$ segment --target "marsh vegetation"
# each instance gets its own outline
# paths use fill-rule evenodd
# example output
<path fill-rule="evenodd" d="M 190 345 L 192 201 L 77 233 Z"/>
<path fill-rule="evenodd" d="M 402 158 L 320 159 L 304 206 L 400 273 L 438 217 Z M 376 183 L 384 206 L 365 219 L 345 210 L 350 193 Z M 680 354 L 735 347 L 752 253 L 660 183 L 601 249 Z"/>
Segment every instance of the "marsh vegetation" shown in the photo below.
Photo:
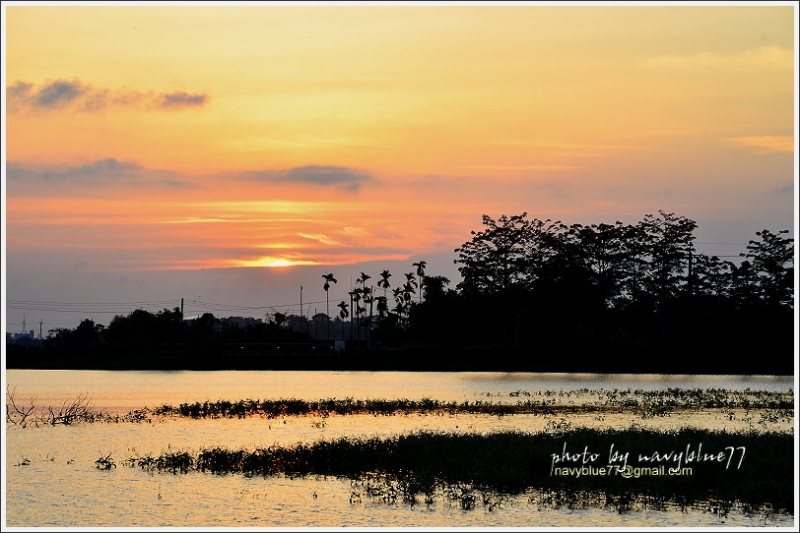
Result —
<path fill-rule="evenodd" d="M 237 473 L 247 476 L 309 476 L 344 477 L 353 480 L 363 494 L 390 504 L 431 502 L 437 497 L 460 502 L 462 508 L 493 507 L 502 502 L 504 496 L 526 494 L 544 504 L 582 509 L 599 503 L 622 512 L 636 505 L 685 508 L 706 505 L 710 500 L 731 508 L 738 505 L 755 512 L 791 512 L 794 500 L 793 475 L 793 436 L 785 433 L 733 433 L 693 429 L 665 432 L 633 428 L 626 431 L 585 429 L 565 430 L 532 434 L 513 432 L 482 434 L 458 434 L 438 432 L 419 432 L 389 437 L 353 438 L 349 437 L 287 446 L 274 446 L 251 449 L 203 448 L 195 452 L 172 451 L 156 456 L 131 456 L 125 461 L 126 466 L 173 474 L 199 472 L 221 475 Z M 575 461 L 574 475 L 553 475 L 553 463 L 562 462 L 567 445 L 576 453 L 566 454 L 576 458 L 588 449 L 591 453 Z M 628 454 L 625 465 L 609 456 L 609 445 Z M 619 468 L 598 476 L 598 469 L 609 467 L 609 461 Z M 683 468 L 680 474 L 667 474 L 671 468 Z M 664 461 L 652 462 L 654 452 Z M 592 463 L 593 475 L 586 464 Z"/>
<path fill-rule="evenodd" d="M 6 389 L 6 423 L 22 427 L 87 423 L 149 423 L 167 420 L 263 419 L 265 425 L 310 419 L 312 428 L 323 430 L 333 417 L 429 417 L 478 416 L 502 418 L 526 415 L 543 419 L 540 431 L 471 431 L 415 430 L 395 435 L 323 437 L 293 444 L 241 448 L 218 446 L 129 453 L 120 464 L 151 473 L 237 475 L 248 477 L 312 477 L 349 479 L 352 485 L 351 499 L 376 501 L 390 504 L 431 505 L 438 501 L 464 509 L 496 510 L 510 498 L 525 497 L 539 508 L 610 508 L 621 512 L 640 508 L 657 509 L 715 508 L 720 514 L 735 508 L 761 513 L 792 512 L 794 393 L 773 391 L 669 388 L 660 390 L 582 389 L 532 392 L 520 390 L 462 402 L 427 399 L 321 399 L 218 400 L 146 407 L 115 415 L 95 410 L 84 393 L 58 407 L 37 407 L 32 399 L 25 407 L 16 401 L 14 388 Z M 713 412 L 717 418 L 747 422 L 737 430 L 712 430 L 680 426 L 688 413 Z M 644 428 L 638 421 L 670 417 L 674 423 L 671 429 Z M 605 417 L 624 415 L 631 421 L 627 428 L 603 428 Z M 109 452 L 94 461 L 98 470 L 112 470 L 118 465 Z M 591 416 L 596 427 L 583 427 L 572 423 L 580 416 Z M 680 475 L 669 475 L 664 468 L 689 468 Z M 657 462 L 647 460 L 653 453 L 662 454 Z"/>

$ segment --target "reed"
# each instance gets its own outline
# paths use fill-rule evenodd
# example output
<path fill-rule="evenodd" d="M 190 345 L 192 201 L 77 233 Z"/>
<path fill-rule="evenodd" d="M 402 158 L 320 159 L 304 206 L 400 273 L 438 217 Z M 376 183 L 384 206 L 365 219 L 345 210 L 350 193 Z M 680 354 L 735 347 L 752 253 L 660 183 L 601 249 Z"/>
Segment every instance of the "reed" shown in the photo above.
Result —
<path fill-rule="evenodd" d="M 519 414 L 550 416 L 557 414 L 618 413 L 625 412 L 634 413 L 643 419 L 689 410 L 722 409 L 766 409 L 772 411 L 766 420 L 783 420 L 793 417 L 794 403 L 793 391 L 786 392 L 716 389 L 691 389 L 669 388 L 655 391 L 639 389 L 614 390 L 540 391 L 535 392 L 515 391 L 508 395 L 512 402 L 485 400 L 454 402 L 424 398 L 420 400 L 400 399 L 378 399 L 358 400 L 351 398 L 339 399 L 335 398 L 307 401 L 297 399 L 245 400 L 232 401 L 226 400 L 183 403 L 176 407 L 165 405 L 153 411 L 153 414 L 194 418 L 244 418 L 254 416 L 272 419 L 288 416 L 312 416 L 366 414 L 377 416 L 390 416 L 447 412 L 501 416 Z"/>
<path fill-rule="evenodd" d="M 711 501 L 779 512 L 791 512 L 794 500 L 793 436 L 785 433 L 734 433 L 685 428 L 676 431 L 574 429 L 550 433 L 501 432 L 485 434 L 418 432 L 388 437 L 357 438 L 349 437 L 291 446 L 232 450 L 219 447 L 204 449 L 189 457 L 184 455 L 182 472 L 196 471 L 217 474 L 240 473 L 249 476 L 330 476 L 350 478 L 360 483 L 365 494 L 385 501 L 413 503 L 428 499 L 438 490 L 467 509 L 492 498 L 470 500 L 483 491 L 499 497 L 505 494 L 522 494 L 532 490 L 551 498 L 540 499 L 540 503 L 572 506 L 600 499 L 604 505 L 624 509 L 634 504 L 692 506 Z M 650 468 L 658 465 L 640 460 L 640 453 L 649 456 L 654 452 L 697 450 L 700 444 L 707 454 L 723 453 L 730 448 L 747 450 L 740 464 L 738 454 L 729 462 L 717 460 L 689 461 L 686 454 L 683 465 L 691 468 L 691 474 L 678 475 L 553 475 L 553 456 L 562 454 L 565 446 L 574 454 L 589 450 L 600 455 L 593 467 L 607 466 L 612 443 L 615 450 L 629 452 L 629 467 Z M 126 462 L 148 470 L 177 472 L 167 456 L 145 460 L 132 459 Z M 583 467 L 586 463 L 575 461 L 569 467 Z M 668 468 L 676 465 L 671 462 L 662 462 Z"/>
<path fill-rule="evenodd" d="M 774 423 L 792 421 L 794 416 L 794 395 L 792 389 L 786 392 L 716 389 L 689 389 L 671 388 L 659 390 L 625 389 L 599 390 L 586 389 L 563 391 L 513 391 L 504 398 L 456 402 L 424 398 L 419 400 L 401 399 L 377 399 L 357 400 L 349 397 L 342 399 L 333 398 L 310 401 L 295 399 L 255 399 L 206 401 L 137 409 L 122 415 L 112 415 L 92 408 L 86 395 L 81 395 L 57 408 L 50 406 L 43 411 L 34 406 L 20 407 L 15 400 L 14 389 L 7 388 L 6 422 L 23 427 L 31 424 L 64 425 L 88 422 L 115 423 L 152 423 L 153 417 L 175 416 L 196 419 L 221 419 L 259 417 L 271 420 L 291 416 L 315 416 L 324 419 L 332 415 L 404 416 L 414 414 L 480 414 L 500 417 L 521 414 L 550 417 L 583 414 L 603 415 L 625 413 L 644 419 L 670 416 L 677 413 L 715 409 L 723 411 L 733 420 L 736 410 L 744 410 L 749 419 L 765 428 Z M 756 421 L 752 418 L 757 414 L 761 417 Z"/>

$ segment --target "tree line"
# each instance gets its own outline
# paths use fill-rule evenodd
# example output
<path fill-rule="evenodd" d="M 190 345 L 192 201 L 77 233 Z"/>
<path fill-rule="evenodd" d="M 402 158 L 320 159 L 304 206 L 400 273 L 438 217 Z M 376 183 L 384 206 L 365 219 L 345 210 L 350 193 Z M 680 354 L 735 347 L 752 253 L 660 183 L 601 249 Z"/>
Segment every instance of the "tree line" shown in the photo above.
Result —
<path fill-rule="evenodd" d="M 792 353 L 794 293 L 793 242 L 785 230 L 774 232 L 766 229 L 756 232 L 756 239 L 750 240 L 740 264 L 696 252 L 693 242 L 696 221 L 663 211 L 646 215 L 637 224 L 565 224 L 559 221 L 529 219 L 526 213 L 496 219 L 483 215 L 483 230 L 471 232 L 471 239 L 455 250 L 461 280 L 453 291 L 438 295 L 437 310 L 420 308 L 410 323 L 421 328 L 415 333 L 450 342 L 469 337 L 474 342 L 499 342 L 512 347 L 578 346 L 607 347 L 610 355 L 616 346 L 668 346 L 678 353 L 706 354 L 718 347 L 756 348 L 759 357 L 785 357 Z M 441 328 L 431 329 L 438 315 Z M 441 338 L 448 333 L 455 333 L 455 337 Z"/>
<path fill-rule="evenodd" d="M 223 342 L 301 341 L 346 339 L 369 346 L 394 346 L 422 343 L 451 348 L 489 344 L 526 353 L 577 353 L 588 347 L 610 355 L 623 346 L 634 350 L 656 346 L 679 347 L 683 353 L 701 354 L 717 348 L 758 349 L 763 357 L 781 357 L 792 350 L 794 294 L 793 241 L 785 231 L 760 230 L 750 242 L 739 264 L 697 252 L 694 246 L 696 221 L 659 210 L 634 224 L 565 224 L 559 221 L 529 219 L 526 213 L 496 219 L 483 215 L 483 230 L 471 232 L 471 238 L 454 251 L 461 279 L 453 289 L 446 277 L 426 274 L 427 262 L 419 261 L 396 282 L 388 270 L 383 270 L 376 280 L 362 271 L 347 299 L 334 304 L 335 314 L 331 316 L 328 292 L 337 280 L 332 272 L 322 274 L 321 289 L 326 293 L 326 310 L 311 319 L 277 313 L 265 322 L 238 328 L 207 313 L 187 323 L 177 308 L 154 313 L 142 310 L 114 317 L 107 327 L 84 319 L 77 328 L 52 330 L 46 345 L 68 349 L 92 346 L 122 347 L 132 352 L 177 343 L 214 345 Z"/>

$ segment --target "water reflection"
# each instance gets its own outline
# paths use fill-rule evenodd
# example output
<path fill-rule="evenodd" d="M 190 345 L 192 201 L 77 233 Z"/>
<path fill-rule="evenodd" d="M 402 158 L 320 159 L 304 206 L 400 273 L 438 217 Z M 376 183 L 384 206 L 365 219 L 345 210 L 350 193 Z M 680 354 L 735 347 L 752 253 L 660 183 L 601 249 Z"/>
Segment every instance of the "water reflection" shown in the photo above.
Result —
<path fill-rule="evenodd" d="M 737 390 L 787 391 L 793 387 L 793 377 L 741 376 L 658 376 L 578 374 L 389 372 L 360 372 L 236 371 L 184 372 L 140 371 L 42 371 L 8 370 L 7 383 L 15 387 L 19 398 L 36 397 L 42 403 L 56 403 L 81 393 L 88 393 L 97 407 L 126 410 L 140 407 L 208 400 L 237 399 L 292 398 L 311 401 L 324 398 L 391 399 L 413 399 L 432 398 L 445 401 L 471 401 L 489 394 L 506 395 L 517 390 L 533 392 L 548 390 L 576 390 L 587 388 L 656 390 L 667 387 L 680 388 L 722 388 Z"/>
<path fill-rule="evenodd" d="M 392 416 L 346 415 L 286 417 L 270 420 L 260 418 L 199 420 L 170 417 L 139 423 L 110 424 L 99 423 L 65 427 L 6 427 L 6 525 L 16 527 L 216 527 L 336 527 L 340 526 L 457 527 L 658 526 L 791 526 L 793 517 L 752 515 L 735 510 L 725 518 L 698 508 L 683 513 L 643 509 L 626 514 L 606 509 L 548 509 L 533 505 L 527 495 L 509 498 L 493 511 L 481 508 L 466 512 L 440 498 L 430 505 L 389 505 L 366 498 L 352 502 L 353 482 L 342 479 L 247 478 L 240 475 L 215 476 L 199 473 L 180 475 L 152 473 L 121 467 L 98 471 L 95 460 L 109 456 L 118 464 L 129 456 L 219 446 L 232 449 L 311 442 L 345 436 L 393 435 L 417 431 L 486 432 L 516 430 L 536 433 L 551 423 L 567 423 L 573 427 L 628 428 L 633 424 L 653 428 L 696 427 L 733 430 L 768 429 L 785 431 L 793 426 L 793 419 L 762 425 L 752 411 L 707 409 L 666 416 L 642 417 L 632 413 L 528 414 L 501 416 L 461 413 L 405 413 Z M 434 398 L 446 401 L 502 400 L 513 404 L 517 391 L 533 393 L 549 390 L 613 389 L 716 388 L 788 391 L 793 387 L 791 378 L 692 377 L 502 374 L 375 373 L 367 372 L 131 372 L 7 371 L 7 380 L 22 403 L 34 398 L 38 405 L 55 405 L 86 392 L 96 408 L 123 413 L 146 406 L 208 400 L 258 398 L 296 398 L 312 401 L 324 398 Z"/>

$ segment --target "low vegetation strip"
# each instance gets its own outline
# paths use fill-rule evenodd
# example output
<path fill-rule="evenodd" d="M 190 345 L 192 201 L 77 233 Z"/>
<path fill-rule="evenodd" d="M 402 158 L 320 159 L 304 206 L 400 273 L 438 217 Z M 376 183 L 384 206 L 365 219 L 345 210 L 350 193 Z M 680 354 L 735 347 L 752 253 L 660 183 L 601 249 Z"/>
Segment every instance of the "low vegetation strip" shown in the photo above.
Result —
<path fill-rule="evenodd" d="M 245 418 L 251 416 L 261 416 L 272 419 L 283 416 L 372 414 L 377 415 L 391 415 L 413 413 L 441 412 L 500 415 L 523 414 L 540 414 L 544 415 L 599 412 L 635 412 L 647 416 L 663 415 L 673 411 L 692 409 L 768 409 L 776 411 L 775 415 L 784 418 L 793 417 L 794 399 L 793 392 L 753 391 L 735 391 L 724 389 L 688 389 L 671 388 L 664 390 L 607 390 L 549 391 L 533 393 L 518 391 L 510 393 L 511 403 L 482 400 L 457 402 L 428 399 L 415 400 L 405 399 L 388 400 L 384 399 L 356 400 L 352 398 L 311 401 L 292 399 L 255 400 L 251 399 L 234 401 L 225 400 L 184 403 L 177 406 L 164 405 L 153 412 L 162 415 L 173 415 L 195 418 Z"/>
<path fill-rule="evenodd" d="M 544 416 L 597 413 L 601 414 L 628 413 L 643 419 L 705 409 L 717 409 L 732 420 L 737 416 L 734 410 L 745 410 L 747 415 L 759 414 L 761 418 L 758 423 L 766 428 L 769 423 L 792 422 L 794 417 L 794 391 L 763 391 L 716 389 L 689 389 L 671 388 L 663 390 L 594 390 L 590 389 L 528 392 L 520 390 L 508 394 L 509 400 L 444 401 L 425 398 L 419 400 L 401 399 L 339 399 L 333 398 L 310 401 L 296 399 L 224 400 L 183 403 L 177 406 L 165 405 L 154 408 L 146 407 L 131 411 L 124 415 L 114 415 L 97 410 L 91 406 L 87 394 L 67 401 L 59 407 L 39 408 L 32 403 L 25 405 L 17 402 L 14 389 L 9 386 L 6 393 L 6 422 L 24 427 L 31 425 L 67 425 L 89 422 L 151 422 L 154 416 L 171 416 L 204 419 L 261 417 L 271 419 L 289 416 L 319 416 L 366 414 L 386 416 L 417 414 L 481 414 L 497 416 L 524 414 Z"/>
<path fill-rule="evenodd" d="M 378 494 L 377 485 L 403 493 L 403 501 L 415 501 L 418 495 L 429 495 L 436 489 L 468 486 L 501 494 L 520 494 L 532 489 L 558 495 L 563 502 L 589 494 L 595 499 L 601 494 L 608 501 L 631 501 L 632 497 L 689 506 L 713 500 L 728 506 L 743 505 L 749 509 L 792 513 L 794 498 L 793 436 L 785 433 L 737 433 L 692 429 L 670 431 L 577 429 L 544 433 L 503 432 L 484 434 L 463 434 L 420 432 L 388 437 L 356 438 L 350 437 L 279 447 L 231 450 L 219 447 L 202 449 L 198 452 L 174 451 L 158 456 L 134 456 L 125 461 L 126 466 L 172 473 L 205 472 L 215 474 L 241 473 L 247 476 L 334 476 L 359 480 Z"/>

